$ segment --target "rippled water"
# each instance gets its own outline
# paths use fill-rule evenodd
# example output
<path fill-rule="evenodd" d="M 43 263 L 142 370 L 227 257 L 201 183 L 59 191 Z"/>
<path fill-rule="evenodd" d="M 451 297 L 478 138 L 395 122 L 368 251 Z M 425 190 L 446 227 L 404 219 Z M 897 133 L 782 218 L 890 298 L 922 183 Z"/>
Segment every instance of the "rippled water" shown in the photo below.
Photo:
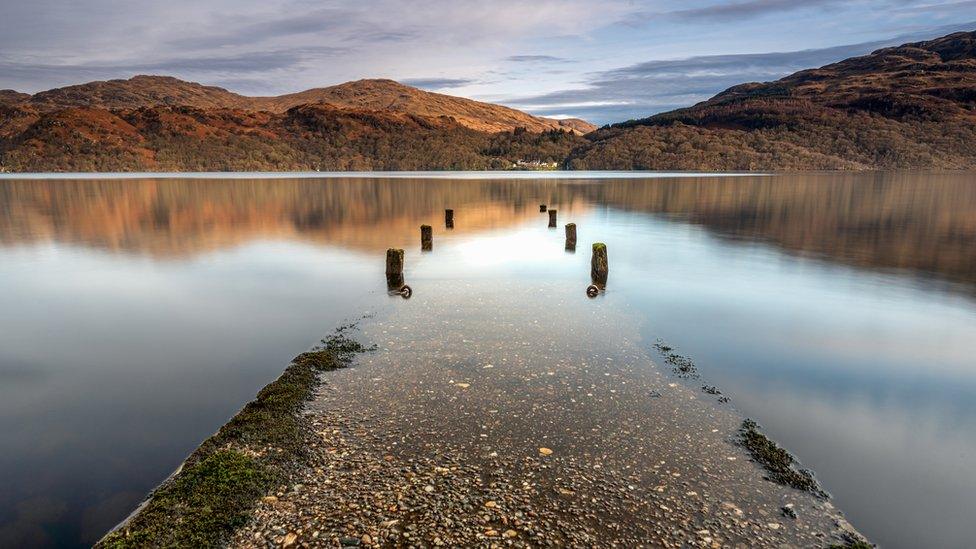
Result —
<path fill-rule="evenodd" d="M 174 179 L 0 180 L 0 546 L 88 544 L 122 518 L 197 445 L 284 368 L 285 362 L 344 320 L 409 305 L 387 295 L 382 271 L 385 248 L 406 248 L 406 280 L 418 293 L 450 292 L 436 302 L 448 308 L 453 299 L 497 308 L 499 331 L 525 319 L 501 307 L 513 288 L 578 287 L 579 298 L 564 308 L 604 307 L 635 323 L 647 348 L 660 337 L 695 359 L 703 380 L 731 396 L 734 409 L 754 418 L 812 469 L 858 529 L 887 547 L 962 547 L 970 543 L 968 511 L 976 505 L 976 238 L 976 177 L 970 174 L 815 174 L 764 176 L 546 180 L 451 179 L 439 178 Z M 590 302 L 582 292 L 589 282 L 589 243 L 607 242 L 611 272 L 606 295 Z M 580 244 L 575 255 L 564 250 L 561 225 L 577 222 Z M 420 253 L 418 227 L 425 222 L 435 226 L 434 252 Z M 540 202 L 559 209 L 560 230 L 548 230 Z M 456 209 L 456 229 L 443 230 L 443 209 Z M 469 279 L 478 295 L 457 291 Z"/>

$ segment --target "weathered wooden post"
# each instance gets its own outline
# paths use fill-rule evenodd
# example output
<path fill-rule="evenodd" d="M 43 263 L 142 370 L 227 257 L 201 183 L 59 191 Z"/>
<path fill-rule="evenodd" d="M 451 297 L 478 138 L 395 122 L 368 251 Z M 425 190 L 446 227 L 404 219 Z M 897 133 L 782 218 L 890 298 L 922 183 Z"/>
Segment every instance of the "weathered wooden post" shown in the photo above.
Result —
<path fill-rule="evenodd" d="M 548 210 L 549 216 L 549 222 L 548 227 L 553 228 L 557 227 L 557 210 L 550 209 Z"/>
<path fill-rule="evenodd" d="M 565 225 L 566 240 L 565 243 L 566 250 L 575 250 L 577 241 L 576 223 L 570 223 Z"/>
<path fill-rule="evenodd" d="M 388 288 L 392 290 L 399 290 L 404 284 L 403 268 L 404 262 L 404 250 L 400 249 L 388 249 L 386 257 L 386 276 L 388 284 Z"/>
<path fill-rule="evenodd" d="M 454 209 L 445 209 L 445 224 L 446 228 L 450 229 L 454 229 Z"/>
<path fill-rule="evenodd" d="M 606 285 L 608 277 L 608 261 L 607 248 L 604 243 L 594 243 L 592 246 L 591 271 L 591 277 L 593 284 L 602 287 Z"/>
<path fill-rule="evenodd" d="M 539 208 L 540 208 L 539 212 L 543 213 L 547 211 L 547 205 L 543 204 L 540 204 Z"/>
<path fill-rule="evenodd" d="M 429 225 L 422 225 L 420 229 L 421 231 L 421 246 L 422 250 L 427 251 L 432 250 L 433 237 L 432 232 L 432 227 Z"/>

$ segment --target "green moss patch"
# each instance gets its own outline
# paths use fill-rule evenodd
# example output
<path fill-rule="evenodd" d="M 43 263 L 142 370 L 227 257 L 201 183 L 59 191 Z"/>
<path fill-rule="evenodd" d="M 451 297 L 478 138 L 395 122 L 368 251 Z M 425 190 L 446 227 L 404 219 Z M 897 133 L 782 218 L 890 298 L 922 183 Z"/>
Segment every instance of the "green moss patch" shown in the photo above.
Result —
<path fill-rule="evenodd" d="M 675 352 L 674 348 L 666 344 L 662 340 L 658 340 L 653 346 L 662 356 L 667 364 L 672 367 L 673 373 L 679 377 L 689 379 L 696 379 L 700 377 L 696 366 L 694 362 L 691 358 L 681 355 Z"/>
<path fill-rule="evenodd" d="M 215 547 L 220 545 L 228 533 L 247 522 L 247 512 L 269 487 L 274 477 L 260 461 L 233 450 L 220 450 L 202 459 L 194 465 L 186 468 L 155 492 L 150 500 L 128 527 L 112 534 L 98 544 L 105 547 Z"/>
<path fill-rule="evenodd" d="M 143 508 L 123 527 L 111 533 L 98 543 L 98 547 L 218 547 L 225 543 L 234 530 L 246 523 L 250 511 L 275 484 L 287 479 L 288 473 L 303 460 L 306 425 L 298 413 L 306 401 L 311 399 L 318 384 L 318 373 L 347 366 L 355 354 L 370 350 L 346 335 L 355 325 L 345 325 L 310 351 L 297 355 L 279 378 L 262 389 L 257 396 L 192 454 L 179 472 L 153 492 Z"/>
<path fill-rule="evenodd" d="M 847 542 L 843 544 L 834 544 L 828 547 L 830 549 L 874 549 L 875 546 L 867 542 L 860 540 L 855 540 L 857 541 Z"/>
<path fill-rule="evenodd" d="M 828 547 L 828 549 L 874 549 L 875 546 L 854 533 L 849 533 L 844 536 L 844 543 L 833 544 Z"/>
<path fill-rule="evenodd" d="M 807 491 L 825 499 L 829 495 L 822 490 L 810 471 L 797 468 L 798 462 L 791 454 L 759 431 L 759 426 L 754 420 L 746 419 L 743 423 L 740 432 L 740 442 L 750 453 L 755 461 L 761 464 L 769 474 L 768 479 L 801 490 Z"/>

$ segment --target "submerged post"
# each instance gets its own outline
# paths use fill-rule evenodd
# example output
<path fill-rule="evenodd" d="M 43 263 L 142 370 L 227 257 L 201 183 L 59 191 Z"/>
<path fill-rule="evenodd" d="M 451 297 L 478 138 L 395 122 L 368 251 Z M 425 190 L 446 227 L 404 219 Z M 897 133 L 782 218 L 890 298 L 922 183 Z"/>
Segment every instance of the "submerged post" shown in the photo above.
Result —
<path fill-rule="evenodd" d="M 539 212 L 543 213 L 547 211 L 547 205 L 543 204 L 540 204 L 539 208 L 540 208 Z"/>
<path fill-rule="evenodd" d="M 445 224 L 446 228 L 450 229 L 454 229 L 454 209 L 445 209 Z"/>
<path fill-rule="evenodd" d="M 557 227 L 557 210 L 548 209 L 549 217 L 549 222 L 548 227 L 553 228 Z"/>
<path fill-rule="evenodd" d="M 577 238 L 576 223 L 570 223 L 565 225 L 565 229 L 566 237 L 565 246 L 567 250 L 575 250 L 576 246 Z"/>
<path fill-rule="evenodd" d="M 432 250 L 433 235 L 432 234 L 432 227 L 429 225 L 422 225 L 420 229 L 421 231 L 421 246 L 422 250 L 427 251 Z"/>
<path fill-rule="evenodd" d="M 404 250 L 400 249 L 388 249 L 386 257 L 386 276 L 389 289 L 399 290 L 404 284 L 403 270 L 404 260 Z"/>
<path fill-rule="evenodd" d="M 591 277 L 593 284 L 602 287 L 606 285 L 608 277 L 608 261 L 607 248 L 604 243 L 594 243 L 592 246 L 591 271 Z"/>

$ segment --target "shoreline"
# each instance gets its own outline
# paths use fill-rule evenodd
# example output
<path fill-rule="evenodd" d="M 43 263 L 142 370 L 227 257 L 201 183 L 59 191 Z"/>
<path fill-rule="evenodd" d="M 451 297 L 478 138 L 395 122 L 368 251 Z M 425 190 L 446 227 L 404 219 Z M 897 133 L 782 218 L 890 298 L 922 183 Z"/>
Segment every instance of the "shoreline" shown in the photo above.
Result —
<path fill-rule="evenodd" d="M 523 179 L 527 180 L 548 179 L 570 180 L 599 178 L 604 179 L 682 178 L 703 177 L 757 177 L 775 175 L 770 171 L 742 172 L 735 171 L 725 172 L 691 171 L 601 170 L 514 171 L 508 170 L 459 171 L 430 171 L 329 171 L 233 172 L 26 172 L 22 173 L 0 172 L 0 180 L 59 180 L 126 179 L 316 179 L 347 178 L 376 179 L 457 179 L 481 180 L 500 179 Z"/>

